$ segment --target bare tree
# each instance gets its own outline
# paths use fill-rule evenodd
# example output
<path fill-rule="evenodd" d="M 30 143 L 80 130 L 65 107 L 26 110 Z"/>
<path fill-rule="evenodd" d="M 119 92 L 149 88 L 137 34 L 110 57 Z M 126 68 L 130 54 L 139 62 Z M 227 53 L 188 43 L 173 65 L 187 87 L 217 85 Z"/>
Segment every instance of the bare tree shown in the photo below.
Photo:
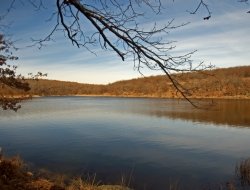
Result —
<path fill-rule="evenodd" d="M 55 26 L 49 34 L 44 38 L 36 41 L 36 44 L 41 47 L 46 41 L 50 41 L 55 31 L 62 30 L 67 38 L 70 40 L 72 44 L 78 47 L 83 47 L 92 52 L 91 47 L 94 45 L 100 45 L 101 48 L 114 51 L 123 60 L 133 58 L 134 66 L 141 74 L 141 68 L 145 66 L 152 70 L 162 70 L 170 80 L 176 89 L 178 93 L 195 106 L 197 106 L 188 98 L 191 94 L 189 90 L 179 83 L 171 74 L 172 72 L 176 73 L 181 72 L 195 71 L 207 69 L 213 67 L 210 65 L 204 65 L 203 62 L 194 65 L 191 56 L 195 51 L 190 52 L 183 55 L 174 55 L 172 52 L 175 46 L 173 41 L 167 41 L 165 37 L 163 38 L 169 31 L 185 25 L 185 23 L 180 25 L 174 25 L 173 20 L 171 20 L 163 26 L 157 26 L 157 22 L 149 29 L 144 29 L 139 20 L 145 15 L 142 11 L 142 7 L 149 9 L 156 14 L 160 13 L 161 9 L 161 0 L 129 0 L 125 1 L 113 0 L 102 0 L 88 1 L 88 2 L 80 0 L 56 0 L 56 5 L 57 9 L 52 16 L 57 20 Z M 91 32 L 86 31 L 86 23 L 88 23 L 93 27 Z M 41 6 L 41 1 L 38 5 Z"/>
<path fill-rule="evenodd" d="M 179 83 L 172 73 L 195 71 L 205 70 L 212 67 L 212 65 L 206 65 L 202 62 L 194 64 L 191 57 L 195 51 L 189 52 L 185 54 L 179 55 L 174 54 L 172 50 L 175 48 L 174 42 L 165 38 L 169 31 L 187 24 L 174 25 L 172 19 L 163 26 L 158 26 L 156 22 L 150 29 L 145 29 L 140 22 L 140 18 L 144 16 L 143 7 L 157 14 L 161 12 L 162 5 L 161 0 L 94 0 L 90 1 L 82 0 L 55 0 L 56 9 L 49 20 L 56 20 L 54 28 L 50 31 L 46 37 L 35 41 L 35 45 L 42 46 L 53 38 L 54 33 L 59 30 L 64 32 L 65 36 L 70 40 L 72 44 L 78 47 L 83 47 L 93 53 L 92 48 L 94 45 L 98 45 L 102 48 L 116 52 L 119 57 L 123 60 L 133 58 L 134 66 L 140 73 L 142 67 L 145 66 L 152 70 L 159 70 L 163 71 L 172 83 L 178 93 L 188 101 L 195 106 L 194 102 L 190 100 L 191 92 L 188 88 Z M 211 12 L 205 0 L 200 0 L 196 8 L 189 13 L 194 14 L 200 9 L 204 7 L 208 14 L 203 20 L 208 20 L 211 16 Z M 27 0 L 38 10 L 44 7 L 42 0 Z M 10 11 L 16 0 L 13 0 L 8 11 Z M 90 32 L 86 26 L 91 26 L 92 30 Z"/>

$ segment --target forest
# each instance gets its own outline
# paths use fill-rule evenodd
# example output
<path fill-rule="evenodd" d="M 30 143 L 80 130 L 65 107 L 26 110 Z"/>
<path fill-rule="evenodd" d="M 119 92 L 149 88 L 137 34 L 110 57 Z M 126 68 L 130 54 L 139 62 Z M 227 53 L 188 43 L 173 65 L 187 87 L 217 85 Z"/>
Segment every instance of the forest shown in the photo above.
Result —
<path fill-rule="evenodd" d="M 25 92 L 5 86 L 1 86 L 0 93 L 7 97 L 19 96 L 23 95 L 28 96 L 65 96 L 69 95 L 104 96 L 135 97 L 145 97 L 168 98 L 182 98 L 181 94 L 176 89 L 166 76 L 162 75 L 157 76 L 143 77 L 134 79 L 119 81 L 104 85 L 88 84 L 73 82 L 53 80 L 43 79 L 26 79 L 26 81 L 29 85 L 31 89 L 27 92 Z M 193 72 L 173 74 L 172 77 L 182 85 L 186 89 L 189 98 L 250 98 L 250 66 L 243 66 L 239 67 L 225 68 Z"/>

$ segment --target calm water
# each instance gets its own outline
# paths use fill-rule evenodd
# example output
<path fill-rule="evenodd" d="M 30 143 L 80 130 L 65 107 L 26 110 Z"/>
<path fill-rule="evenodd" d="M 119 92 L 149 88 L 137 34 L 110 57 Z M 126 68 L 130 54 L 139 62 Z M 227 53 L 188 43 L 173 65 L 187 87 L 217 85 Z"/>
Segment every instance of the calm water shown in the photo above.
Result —
<path fill-rule="evenodd" d="M 133 98 L 65 97 L 48 97 L 46 98 L 37 98 L 23 103 L 22 109 L 16 113 L 9 111 L 0 111 L 0 146 L 10 155 L 20 154 L 22 158 L 32 165 L 39 168 L 46 168 L 58 172 L 65 172 L 75 175 L 83 175 L 96 173 L 98 179 L 106 183 L 120 183 L 123 176 L 128 182 L 131 175 L 130 186 L 139 189 L 167 189 L 169 183 L 177 182 L 186 189 L 190 188 L 197 189 L 222 183 L 233 178 L 235 166 L 240 160 L 250 157 L 250 100 L 218 100 L 216 106 L 209 110 L 203 110 L 195 109 L 186 102 L 177 100 Z"/>

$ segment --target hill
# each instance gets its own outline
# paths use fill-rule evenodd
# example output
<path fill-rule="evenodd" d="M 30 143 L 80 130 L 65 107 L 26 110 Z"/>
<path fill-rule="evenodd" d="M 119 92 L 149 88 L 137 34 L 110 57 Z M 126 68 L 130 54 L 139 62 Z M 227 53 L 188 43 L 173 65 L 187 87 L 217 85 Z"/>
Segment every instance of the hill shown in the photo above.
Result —
<path fill-rule="evenodd" d="M 74 82 L 70 82 L 51 80 L 26 80 L 30 85 L 31 89 L 28 93 L 28 95 L 48 96 L 59 95 L 57 96 L 66 95 L 74 95 L 107 96 L 145 97 L 157 97 L 172 98 L 181 97 L 166 76 L 153 76 L 149 77 L 146 77 L 134 79 L 115 82 L 107 85 L 103 85 L 83 84 Z M 241 66 L 243 67 L 238 67 L 218 69 L 208 71 L 177 74 L 171 75 L 191 92 L 193 98 L 250 98 L 250 66 Z M 5 87 L 5 88 L 0 89 L 0 94 L 11 95 L 20 95 L 21 92 L 10 89 Z"/>

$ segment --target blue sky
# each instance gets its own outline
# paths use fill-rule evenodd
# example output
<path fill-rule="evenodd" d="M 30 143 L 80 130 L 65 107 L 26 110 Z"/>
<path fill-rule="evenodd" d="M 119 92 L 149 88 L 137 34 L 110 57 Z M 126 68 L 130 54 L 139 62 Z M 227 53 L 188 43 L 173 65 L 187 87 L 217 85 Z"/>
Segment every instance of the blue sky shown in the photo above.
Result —
<path fill-rule="evenodd" d="M 32 44 L 31 37 L 37 39 L 44 37 L 52 28 L 55 22 L 51 21 L 46 21 L 55 9 L 54 1 L 48 0 L 44 0 L 44 4 L 48 8 L 37 11 L 25 1 L 15 3 L 14 8 L 2 22 L 10 26 L 4 31 L 10 35 L 15 44 L 20 49 L 14 53 L 20 57 L 17 64 L 21 73 L 26 74 L 30 72 L 36 73 L 38 71 L 48 73 L 48 79 L 52 79 L 72 81 L 87 83 L 105 84 L 119 80 L 141 77 L 134 65 L 129 59 L 123 62 L 114 52 L 106 51 L 97 46 L 92 48 L 96 52 L 96 56 L 83 48 L 79 49 L 75 46 L 58 31 L 54 36 L 54 41 L 49 42 L 46 46 L 41 49 L 34 47 L 27 48 L 26 46 Z M 211 20 L 202 20 L 207 14 L 205 9 L 200 9 L 196 15 L 189 14 L 186 10 L 193 10 L 196 6 L 199 0 L 174 0 L 162 0 L 162 4 L 163 8 L 161 14 L 157 15 L 145 9 L 145 18 L 139 20 L 142 28 L 150 28 L 155 21 L 160 26 L 174 18 L 174 23 L 178 25 L 186 22 L 190 22 L 190 24 L 172 31 L 167 35 L 161 37 L 177 41 L 173 54 L 183 54 L 195 50 L 199 50 L 193 55 L 193 59 L 198 62 L 203 61 L 208 64 L 212 64 L 219 68 L 246 65 L 250 65 L 250 14 L 245 13 L 250 10 L 250 5 L 245 3 L 240 3 L 236 0 L 204 0 L 209 6 L 212 13 Z M 0 5 L 0 13 L 4 13 L 10 2 L 9 0 L 1 0 Z M 161 72 L 152 71 L 145 68 L 141 71 L 147 76 L 152 75 L 162 74 Z"/>

